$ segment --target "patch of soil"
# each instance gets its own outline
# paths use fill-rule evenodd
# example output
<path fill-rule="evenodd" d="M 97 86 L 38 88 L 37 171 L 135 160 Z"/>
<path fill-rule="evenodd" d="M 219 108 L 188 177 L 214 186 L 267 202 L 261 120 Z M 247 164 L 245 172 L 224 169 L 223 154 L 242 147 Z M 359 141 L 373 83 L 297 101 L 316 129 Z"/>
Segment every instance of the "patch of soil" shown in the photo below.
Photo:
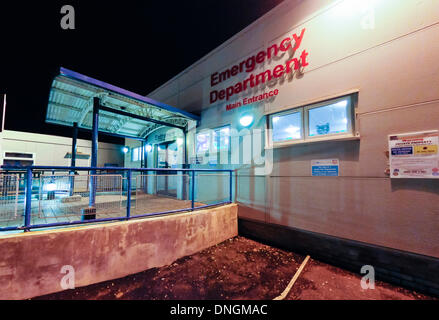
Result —
<path fill-rule="evenodd" d="M 361 286 L 361 280 L 362 276 L 312 259 L 310 259 L 298 279 L 289 293 L 286 299 L 297 300 L 393 300 L 425 300 L 436 299 L 432 297 L 400 287 L 395 286 L 378 280 L 375 281 L 375 289 L 363 289 Z"/>
<path fill-rule="evenodd" d="M 272 299 L 282 293 L 297 270 L 304 258 L 300 255 L 275 248 L 239 236 L 190 256 L 179 259 L 171 265 L 159 268 L 155 268 L 122 278 L 39 297 L 34 299 L 54 300 L 61 299 L 109 299 L 120 299 L 131 300 L 140 299 L 151 300 L 210 299 L 214 300 L 233 299 Z"/>

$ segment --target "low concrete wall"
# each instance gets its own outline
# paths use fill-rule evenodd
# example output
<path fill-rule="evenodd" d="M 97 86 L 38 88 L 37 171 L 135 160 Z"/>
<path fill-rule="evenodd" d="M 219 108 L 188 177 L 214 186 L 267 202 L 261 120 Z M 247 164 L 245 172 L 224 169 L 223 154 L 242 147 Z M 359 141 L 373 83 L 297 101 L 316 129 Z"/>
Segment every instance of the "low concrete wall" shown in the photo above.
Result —
<path fill-rule="evenodd" d="M 188 213 L 146 219 L 46 231 L 35 231 L 23 234 L 0 237 L 0 299 L 25 299 L 55 292 L 62 290 L 60 283 L 65 274 L 61 273 L 61 268 L 65 265 L 73 265 L 75 272 L 75 285 L 78 287 L 118 278 L 152 268 L 170 264 L 177 259 L 197 252 L 226 240 L 237 235 L 237 206 L 233 204 L 225 206 Z"/>

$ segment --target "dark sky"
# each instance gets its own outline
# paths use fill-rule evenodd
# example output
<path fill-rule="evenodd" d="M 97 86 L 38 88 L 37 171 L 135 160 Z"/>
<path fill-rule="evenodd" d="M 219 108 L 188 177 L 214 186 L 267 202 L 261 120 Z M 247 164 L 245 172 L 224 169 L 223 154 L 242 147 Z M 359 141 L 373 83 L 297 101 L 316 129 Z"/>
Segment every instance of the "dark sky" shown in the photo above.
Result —
<path fill-rule="evenodd" d="M 128 1 L 48 1 L 1 1 L 0 8 L 1 43 L 0 64 L 0 93 L 7 93 L 6 129 L 70 136 L 72 129 L 46 124 L 44 120 L 51 80 L 58 74 L 60 65 L 70 69 L 140 94 L 147 94 L 195 62 L 281 2 L 282 0 L 182 0 L 169 1 L 161 0 Z M 65 3 L 75 7 L 76 23 L 76 30 L 62 30 L 60 26 L 61 15 L 60 10 Z M 100 141 L 122 142 L 113 138 L 105 138 L 100 134 Z M 81 138 L 89 138 L 89 133 L 81 133 Z"/>

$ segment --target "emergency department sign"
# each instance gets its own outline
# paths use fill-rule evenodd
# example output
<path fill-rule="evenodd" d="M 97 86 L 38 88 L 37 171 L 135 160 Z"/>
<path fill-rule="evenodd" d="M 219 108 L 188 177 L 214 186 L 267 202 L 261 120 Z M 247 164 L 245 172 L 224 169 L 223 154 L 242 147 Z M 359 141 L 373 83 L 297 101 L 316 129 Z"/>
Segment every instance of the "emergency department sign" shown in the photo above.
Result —
<path fill-rule="evenodd" d="M 389 135 L 389 147 L 390 169 L 390 174 L 391 178 L 439 178 L 438 138 L 439 134 L 437 130 L 432 131 L 417 132 L 393 135 Z"/>

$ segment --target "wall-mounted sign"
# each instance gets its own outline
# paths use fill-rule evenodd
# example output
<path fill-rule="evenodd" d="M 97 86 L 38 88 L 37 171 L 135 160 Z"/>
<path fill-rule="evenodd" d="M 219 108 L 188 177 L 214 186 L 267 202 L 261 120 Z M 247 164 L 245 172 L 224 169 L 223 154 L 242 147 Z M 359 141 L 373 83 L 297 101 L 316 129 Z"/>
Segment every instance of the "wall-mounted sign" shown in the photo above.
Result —
<path fill-rule="evenodd" d="M 323 159 L 321 160 L 311 160 L 311 169 L 312 176 L 339 176 L 339 160 L 337 159 Z"/>
<path fill-rule="evenodd" d="M 438 151 L 439 134 L 437 130 L 431 131 L 417 132 L 394 135 L 389 135 L 390 174 L 391 178 L 439 178 Z"/>
<path fill-rule="evenodd" d="M 190 164 L 202 164 L 204 159 L 203 160 L 203 156 L 198 155 L 196 156 L 190 157 Z"/>
<path fill-rule="evenodd" d="M 293 54 L 298 50 L 302 42 L 305 31 L 304 27 L 299 35 L 295 33 L 283 39 L 280 43 L 276 43 L 243 60 L 230 68 L 222 71 L 211 74 L 210 81 L 211 88 L 236 76 L 241 73 L 249 73 L 255 71 L 257 66 L 273 59 L 278 58 L 287 52 L 293 52 Z M 281 64 L 276 65 L 274 68 L 263 71 L 257 74 L 252 73 L 242 81 L 239 81 L 234 84 L 222 89 L 214 90 L 210 92 L 210 104 L 224 100 L 228 101 L 234 95 L 243 92 L 277 78 L 281 77 L 285 74 L 298 70 L 308 65 L 308 51 L 302 50 L 300 56 L 292 58 L 290 55 L 288 60 Z M 257 101 L 262 100 L 277 94 L 272 91 L 255 96 L 251 98 Z M 227 111 L 245 104 L 250 101 L 245 99 L 241 102 L 233 104 L 228 104 Z"/>
<path fill-rule="evenodd" d="M 279 91 L 278 89 L 274 89 L 264 93 L 250 97 L 243 98 L 241 101 L 237 101 L 233 103 L 226 105 L 226 111 L 241 107 L 241 106 L 265 100 L 278 95 Z"/>

